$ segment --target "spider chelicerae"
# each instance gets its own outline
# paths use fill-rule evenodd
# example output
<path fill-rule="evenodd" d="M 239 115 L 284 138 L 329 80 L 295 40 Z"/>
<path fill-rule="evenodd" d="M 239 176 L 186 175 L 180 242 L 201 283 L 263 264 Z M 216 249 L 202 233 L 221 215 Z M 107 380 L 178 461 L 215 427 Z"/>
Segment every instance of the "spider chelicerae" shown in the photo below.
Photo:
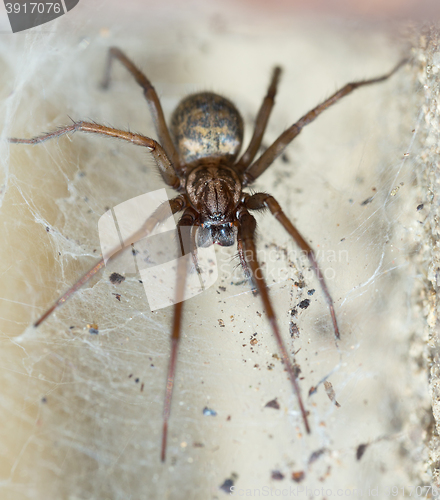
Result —
<path fill-rule="evenodd" d="M 70 132 L 79 131 L 118 138 L 146 148 L 154 158 L 165 183 L 180 193 L 176 197 L 161 204 L 137 232 L 123 242 L 127 246 L 150 234 L 155 228 L 173 214 L 182 213 L 177 227 L 182 254 L 191 254 L 197 264 L 197 247 L 205 247 L 213 243 L 223 246 L 230 246 L 237 242 L 238 256 L 246 274 L 259 292 L 285 367 L 297 398 L 305 429 L 310 434 L 310 428 L 293 364 L 281 335 L 266 283 L 258 261 L 255 242 L 256 221 L 250 211 L 268 209 L 306 254 L 319 281 L 329 309 L 336 339 L 340 336 L 333 300 L 311 247 L 289 220 L 274 197 L 264 192 L 249 194 L 242 190 L 255 182 L 304 128 L 330 106 L 359 87 L 384 81 L 396 72 L 406 61 L 401 62 L 388 73 L 377 78 L 349 83 L 306 114 L 286 130 L 256 159 L 274 102 L 281 71 L 279 67 L 274 68 L 267 93 L 257 115 L 251 140 L 245 152 L 239 157 L 243 139 L 243 119 L 232 102 L 217 94 L 206 92 L 190 95 L 182 100 L 174 112 L 171 121 L 171 134 L 167 125 L 157 93 L 146 76 L 117 48 L 110 48 L 103 84 L 104 89 L 109 86 L 112 63 L 116 59 L 130 72 L 142 89 L 150 108 L 159 141 L 134 133 L 104 126 L 96 123 L 81 121 L 31 139 L 11 138 L 10 143 L 37 144 Z M 171 353 L 168 370 L 163 417 L 161 460 L 165 461 L 168 425 L 181 329 L 184 293 L 187 270 L 186 260 L 178 260 L 176 293 L 171 334 Z M 50 307 L 35 323 L 36 328 L 58 307 L 106 265 L 103 256 L 99 262 Z M 120 252 L 114 251 L 112 259 Z"/>

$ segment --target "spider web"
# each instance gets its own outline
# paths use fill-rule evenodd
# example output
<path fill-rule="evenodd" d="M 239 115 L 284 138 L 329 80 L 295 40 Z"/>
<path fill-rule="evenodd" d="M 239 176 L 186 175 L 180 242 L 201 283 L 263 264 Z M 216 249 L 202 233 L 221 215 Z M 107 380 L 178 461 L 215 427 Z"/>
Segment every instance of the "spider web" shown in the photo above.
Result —
<path fill-rule="evenodd" d="M 425 373 L 416 368 L 408 352 L 409 338 L 418 325 L 413 314 L 414 272 L 406 258 L 412 249 L 409 237 L 419 201 L 413 191 L 412 154 L 422 118 L 416 104 L 404 97 L 413 87 L 410 70 L 404 68 L 387 83 L 359 90 L 320 117 L 251 188 L 272 193 L 316 251 L 336 304 L 342 339 L 335 344 L 329 313 L 317 282 L 288 237 L 269 214 L 258 214 L 258 247 L 283 335 L 301 370 L 300 382 L 313 433 L 306 437 L 294 397 L 258 296 L 249 289 L 232 249 L 217 249 L 219 280 L 212 288 L 185 303 L 183 332 L 171 415 L 167 464 L 158 460 L 172 308 L 150 312 L 139 276 L 128 275 L 122 284 L 111 284 L 109 275 L 120 270 L 116 261 L 37 329 L 29 325 L 63 292 L 95 263 L 100 253 L 97 225 L 101 214 L 125 201 L 164 186 L 146 152 L 117 141 L 77 134 L 32 147 L 1 143 L 2 303 L 1 498 L 220 498 L 226 494 L 219 488 L 230 479 L 237 489 L 304 488 L 361 489 L 416 485 L 422 468 L 422 446 L 416 407 L 426 405 Z M 287 126 L 347 81 L 386 73 L 402 55 L 383 33 L 320 22 L 255 19 L 255 26 L 264 27 L 264 36 L 238 13 L 232 22 L 213 7 L 204 7 L 197 22 L 160 9 L 154 19 L 141 18 L 133 6 L 126 13 L 98 2 L 94 8 L 82 6 L 46 28 L 0 38 L 2 136 L 30 137 L 81 118 L 155 136 L 146 104 L 131 77 L 116 64 L 111 87 L 106 93 L 98 88 L 108 47 L 116 45 L 145 70 L 159 92 L 167 118 L 181 97 L 193 91 L 214 90 L 235 101 L 246 122 L 246 141 L 275 63 L 286 69 L 264 142 L 268 146 Z M 331 382 L 339 408 L 333 403 L 323 381 Z M 369 444 L 360 462 L 355 457 L 362 444 Z M 303 472 L 306 478 L 297 484 L 290 476 Z"/>

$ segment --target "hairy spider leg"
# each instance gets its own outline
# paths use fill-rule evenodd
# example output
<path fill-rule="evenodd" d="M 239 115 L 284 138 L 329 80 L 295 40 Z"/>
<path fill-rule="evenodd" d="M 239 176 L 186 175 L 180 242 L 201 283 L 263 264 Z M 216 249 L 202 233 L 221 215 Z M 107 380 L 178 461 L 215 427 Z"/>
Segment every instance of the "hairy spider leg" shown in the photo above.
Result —
<path fill-rule="evenodd" d="M 253 160 L 261 145 L 262 140 L 274 103 L 280 76 L 282 71 L 278 66 L 274 68 L 269 88 L 257 115 L 255 122 L 253 135 L 246 151 L 234 166 L 237 171 L 241 173 L 244 172 Z"/>
<path fill-rule="evenodd" d="M 179 243 L 182 257 L 178 259 L 177 268 L 177 276 L 176 291 L 173 322 L 171 338 L 171 352 L 167 377 L 166 391 L 163 414 L 163 425 L 161 455 L 161 461 L 164 462 L 166 458 L 167 435 L 168 431 L 168 423 L 170 415 L 172 395 L 173 391 L 178 350 L 180 340 L 182 316 L 185 286 L 188 269 L 189 257 L 188 249 L 193 256 L 195 250 L 193 246 L 193 228 L 198 216 L 197 212 L 192 208 L 188 206 L 185 210 L 177 226 L 179 239 Z M 190 230 L 183 230 L 188 227 Z"/>
<path fill-rule="evenodd" d="M 269 295 L 268 289 L 260 266 L 257 260 L 257 256 L 255 241 L 256 220 L 248 211 L 245 206 L 241 206 L 238 210 L 239 229 L 245 252 L 245 257 L 253 279 L 259 291 L 274 335 L 285 366 L 287 371 L 299 404 L 301 414 L 307 433 L 310 433 L 310 429 L 299 386 L 297 382 L 296 375 L 286 347 L 281 336 L 273 307 Z"/>
<path fill-rule="evenodd" d="M 95 123 L 80 121 L 51 132 L 29 139 L 13 138 L 8 139 L 9 143 L 32 144 L 38 144 L 53 138 L 59 137 L 70 132 L 74 132 L 78 131 L 97 134 L 111 137 L 121 139 L 136 145 L 146 147 L 155 159 L 163 179 L 166 184 L 176 189 L 180 186 L 180 180 L 177 176 L 173 167 L 166 153 L 160 144 L 156 141 L 142 135 L 108 127 Z"/>
<path fill-rule="evenodd" d="M 105 73 L 101 86 L 105 89 L 109 88 L 112 63 L 114 59 L 118 60 L 129 72 L 135 79 L 138 84 L 142 87 L 144 95 L 147 100 L 159 140 L 176 171 L 180 171 L 180 163 L 178 155 L 170 135 L 159 98 L 153 86 L 149 80 L 125 54 L 119 49 L 114 46 L 109 49 Z"/>
<path fill-rule="evenodd" d="M 357 88 L 385 81 L 393 75 L 403 65 L 407 62 L 406 58 L 397 64 L 391 71 L 384 75 L 376 78 L 349 83 L 343 87 L 330 97 L 314 108 L 306 114 L 280 135 L 268 149 L 252 164 L 246 169 L 243 175 L 244 179 L 244 187 L 250 184 L 256 179 L 267 169 L 284 150 L 289 143 L 300 133 L 303 128 L 317 118 L 321 113 Z"/>
<path fill-rule="evenodd" d="M 278 203 L 273 196 L 265 193 L 256 193 L 253 195 L 247 195 L 244 200 L 245 205 L 248 209 L 257 210 L 264 208 L 269 208 L 273 216 L 277 219 L 298 245 L 306 254 L 309 259 L 311 266 L 317 277 L 329 308 L 333 324 L 335 338 L 340 339 L 340 333 L 334 308 L 334 304 L 323 275 L 318 264 L 313 250 L 286 216 Z"/>
<path fill-rule="evenodd" d="M 110 253 L 108 261 L 116 258 L 125 248 L 151 233 L 155 227 L 166 220 L 170 216 L 183 210 L 187 205 L 187 201 L 185 195 L 180 195 L 173 199 L 163 202 L 145 222 L 142 227 L 127 239 L 124 242 L 123 246 Z M 103 257 L 102 259 L 86 273 L 53 304 L 34 324 L 34 327 L 37 327 L 60 306 L 65 302 L 79 289 L 85 284 L 99 271 L 106 265 Z"/>

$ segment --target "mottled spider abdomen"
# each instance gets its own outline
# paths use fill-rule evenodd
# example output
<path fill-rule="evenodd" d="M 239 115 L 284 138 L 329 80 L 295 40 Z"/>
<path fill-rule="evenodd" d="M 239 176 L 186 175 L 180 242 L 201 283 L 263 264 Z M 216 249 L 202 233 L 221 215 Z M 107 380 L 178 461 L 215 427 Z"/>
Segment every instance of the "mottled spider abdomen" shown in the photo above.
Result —
<path fill-rule="evenodd" d="M 172 116 L 171 127 L 175 145 L 183 164 L 188 164 L 199 159 L 209 157 L 225 157 L 227 164 L 232 164 L 240 150 L 243 138 L 243 121 L 236 107 L 228 99 L 213 93 L 206 92 L 191 95 L 183 99 L 177 107 Z"/>

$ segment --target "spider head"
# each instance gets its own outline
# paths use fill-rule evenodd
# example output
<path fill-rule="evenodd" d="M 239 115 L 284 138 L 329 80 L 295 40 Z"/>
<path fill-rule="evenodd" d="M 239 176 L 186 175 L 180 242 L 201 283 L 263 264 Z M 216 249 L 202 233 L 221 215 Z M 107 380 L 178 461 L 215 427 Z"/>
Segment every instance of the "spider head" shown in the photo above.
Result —
<path fill-rule="evenodd" d="M 204 223 L 198 228 L 197 239 L 197 246 L 200 247 L 205 248 L 215 243 L 221 246 L 230 246 L 234 244 L 235 240 L 235 231 L 232 223 L 228 222 L 223 224 L 214 224 Z"/>

